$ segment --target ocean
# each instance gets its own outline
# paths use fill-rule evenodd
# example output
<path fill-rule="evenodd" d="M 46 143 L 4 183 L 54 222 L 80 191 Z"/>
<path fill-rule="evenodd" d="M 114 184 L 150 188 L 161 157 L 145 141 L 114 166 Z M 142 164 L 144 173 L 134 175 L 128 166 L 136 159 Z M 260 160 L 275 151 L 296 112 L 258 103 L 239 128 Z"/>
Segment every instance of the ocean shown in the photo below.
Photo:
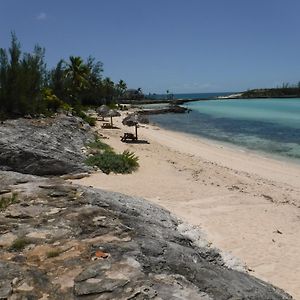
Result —
<path fill-rule="evenodd" d="M 187 93 L 171 94 L 173 95 L 173 99 L 207 99 L 216 98 L 219 96 L 225 96 L 230 95 L 235 93 L 233 92 L 225 92 L 221 93 L 220 92 L 216 93 Z M 171 95 L 169 94 L 152 94 L 151 97 L 157 99 L 161 100 L 162 99 L 166 99 L 170 98 Z"/>
<path fill-rule="evenodd" d="M 191 109 L 190 113 L 182 114 L 152 115 L 149 120 L 164 128 L 187 133 L 202 137 L 235 145 L 266 154 L 270 154 L 279 158 L 288 158 L 300 162 L 300 98 L 292 99 L 277 99 L 272 99 L 215 100 L 205 101 L 189 102 L 185 106 Z"/>

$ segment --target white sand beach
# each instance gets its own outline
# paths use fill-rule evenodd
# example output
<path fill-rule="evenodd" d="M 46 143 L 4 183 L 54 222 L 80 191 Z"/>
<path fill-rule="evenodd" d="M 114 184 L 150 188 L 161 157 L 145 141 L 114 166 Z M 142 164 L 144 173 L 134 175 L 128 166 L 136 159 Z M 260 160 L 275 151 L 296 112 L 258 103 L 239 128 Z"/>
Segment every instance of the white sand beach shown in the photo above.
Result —
<path fill-rule="evenodd" d="M 279 161 L 251 152 L 245 151 L 184 134 L 165 130 L 152 125 L 146 125 L 138 129 L 139 139 L 148 141 L 150 143 L 122 143 L 119 136 L 126 132 L 134 132 L 134 127 L 123 127 L 120 117 L 113 120 L 120 129 L 102 129 L 98 123 L 98 131 L 108 138 L 106 142 L 117 151 L 128 149 L 135 152 L 139 159 L 140 168 L 137 172 L 127 175 L 104 174 L 99 172 L 80 180 L 72 181 L 76 183 L 145 198 L 166 208 L 182 219 L 192 224 L 200 226 L 207 236 L 212 245 L 230 253 L 245 262 L 250 273 L 287 291 L 296 299 L 300 298 L 300 165 Z"/>

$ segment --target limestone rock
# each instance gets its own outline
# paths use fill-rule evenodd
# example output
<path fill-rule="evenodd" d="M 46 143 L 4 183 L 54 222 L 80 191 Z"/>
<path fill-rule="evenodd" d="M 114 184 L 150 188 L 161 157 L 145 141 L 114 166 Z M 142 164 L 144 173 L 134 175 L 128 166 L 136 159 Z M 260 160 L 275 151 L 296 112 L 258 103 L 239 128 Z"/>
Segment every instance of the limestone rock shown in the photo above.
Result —
<path fill-rule="evenodd" d="M 93 140 L 93 134 L 88 125 L 84 123 L 81 119 L 73 116 L 61 115 L 53 119 L 19 119 L 6 121 L 4 125 L 0 126 L 0 169 L 15 171 L 22 173 L 41 175 L 60 175 L 70 173 L 80 173 L 89 171 L 87 166 L 83 163 L 85 156 L 81 150 L 85 145 L 89 141 Z"/>
<path fill-rule="evenodd" d="M 11 189 L 13 193 L 18 188 L 18 202 L 0 213 L 0 229 L 2 249 L 0 246 L 0 299 L 89 299 L 109 300 L 114 299 L 122 300 L 169 299 L 206 300 L 219 299 L 288 300 L 293 299 L 283 291 L 244 272 L 229 269 L 219 251 L 210 248 L 196 228 L 185 225 L 165 210 L 142 199 L 129 197 L 121 194 L 77 186 L 56 178 L 49 179 L 0 170 L 0 190 Z M 27 247 L 12 250 L 9 244 L 16 237 L 30 239 L 31 244 Z M 24 182 L 20 190 L 18 182 Z M 24 215 L 18 213 L 24 209 Z"/>

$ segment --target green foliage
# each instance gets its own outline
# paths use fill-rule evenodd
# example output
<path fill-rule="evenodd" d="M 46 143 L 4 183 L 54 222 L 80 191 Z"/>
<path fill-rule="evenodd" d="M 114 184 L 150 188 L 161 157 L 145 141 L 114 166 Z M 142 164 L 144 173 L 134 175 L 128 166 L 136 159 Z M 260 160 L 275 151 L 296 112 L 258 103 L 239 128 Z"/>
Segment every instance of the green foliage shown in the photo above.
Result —
<path fill-rule="evenodd" d="M 79 105 L 91 105 L 98 106 L 102 104 L 113 105 L 125 93 L 127 86 L 125 82 L 121 79 L 116 85 L 109 77 L 102 79 L 103 64 L 90 56 L 84 61 L 80 56 L 70 56 L 68 61 L 60 60 L 52 70 L 47 70 L 44 60 L 45 54 L 45 49 L 37 45 L 31 53 L 22 53 L 20 44 L 16 36 L 13 32 L 9 49 L 0 48 L 0 111 L 2 118 L 23 116 L 27 114 L 34 116 L 42 113 L 47 114 L 54 112 L 60 109 L 65 109 L 69 110 L 70 106 L 75 107 Z M 83 119 L 93 126 L 96 120 L 90 117 L 82 115 Z"/>
<path fill-rule="evenodd" d="M 4 210 L 10 205 L 17 202 L 17 193 L 13 193 L 12 196 L 8 197 L 6 197 L 4 196 L 0 198 L 0 211 L 3 211 Z"/>
<path fill-rule="evenodd" d="M 91 166 L 96 166 L 100 168 L 100 170 L 106 174 L 108 174 L 111 172 L 125 174 L 131 173 L 136 170 L 139 166 L 138 161 L 138 157 L 134 153 L 127 150 L 120 154 L 115 153 L 112 148 L 98 139 L 95 142 L 88 144 L 89 147 L 100 151 L 95 154 L 89 157 L 86 161 L 87 164 Z"/>
<path fill-rule="evenodd" d="M 44 85 L 46 80 L 46 71 L 44 59 L 45 50 L 39 46 L 35 46 L 33 53 L 25 53 L 22 55 L 20 43 L 18 41 L 14 33 L 13 33 L 10 47 L 7 52 L 4 48 L 0 50 L 0 99 L 2 111 L 9 115 L 14 115 L 16 116 L 30 113 L 33 114 L 41 113 L 45 107 L 41 95 L 41 89 Z"/>
<path fill-rule="evenodd" d="M 76 116 L 77 116 L 81 118 L 91 126 L 95 126 L 96 124 L 97 119 L 93 117 L 88 116 L 81 108 L 77 107 L 74 110 Z"/>
<path fill-rule="evenodd" d="M 27 238 L 23 237 L 19 237 L 21 238 L 17 238 L 12 244 L 11 243 L 10 250 L 16 251 L 20 251 L 24 249 L 29 243 L 30 245 L 30 241 Z"/>
<path fill-rule="evenodd" d="M 67 98 L 65 75 L 65 62 L 62 60 L 60 60 L 54 69 L 50 71 L 49 76 L 50 74 L 49 83 L 49 87 L 52 89 L 54 94 L 60 99 L 64 99 L 65 102 Z"/>
<path fill-rule="evenodd" d="M 59 111 L 58 110 L 58 109 L 62 109 L 64 106 L 64 102 L 62 101 L 54 94 L 52 89 L 48 88 L 44 88 L 42 91 L 42 95 L 45 102 L 45 104 L 48 110 L 55 112 Z"/>
<path fill-rule="evenodd" d="M 47 258 L 53 258 L 59 256 L 61 252 L 60 250 L 51 250 L 46 253 Z"/>
<path fill-rule="evenodd" d="M 116 103 L 114 102 L 112 102 L 107 105 L 110 109 L 117 109 L 118 107 Z"/>
<path fill-rule="evenodd" d="M 299 97 L 300 95 L 300 90 L 298 87 L 287 84 L 283 84 L 283 87 L 274 88 L 270 89 L 259 89 L 249 90 L 243 93 L 242 94 L 242 98 L 266 98 L 287 97 Z"/>
<path fill-rule="evenodd" d="M 84 121 L 85 121 L 91 126 L 95 126 L 96 124 L 97 119 L 93 117 L 86 115 L 85 115 L 84 119 L 83 117 Z"/>
<path fill-rule="evenodd" d="M 133 152 L 124 151 L 122 154 L 118 154 L 112 151 L 106 151 L 102 154 L 97 154 L 88 158 L 86 162 L 88 165 L 95 166 L 99 167 L 105 174 L 109 174 L 111 172 L 124 174 L 131 173 L 137 169 L 139 165 L 138 163 L 138 159 Z"/>
<path fill-rule="evenodd" d="M 108 145 L 104 143 L 99 139 L 96 139 L 95 141 L 88 144 L 87 145 L 88 147 L 99 150 L 109 151 L 113 151 L 113 149 Z"/>

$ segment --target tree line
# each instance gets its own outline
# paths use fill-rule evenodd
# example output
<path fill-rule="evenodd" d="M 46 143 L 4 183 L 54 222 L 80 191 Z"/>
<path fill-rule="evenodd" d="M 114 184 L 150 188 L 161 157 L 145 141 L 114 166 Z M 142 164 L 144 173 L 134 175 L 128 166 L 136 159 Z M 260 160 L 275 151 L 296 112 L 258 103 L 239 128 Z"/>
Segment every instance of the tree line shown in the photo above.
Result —
<path fill-rule="evenodd" d="M 103 77 L 103 63 L 90 56 L 85 60 L 78 56 L 70 56 L 68 60 L 60 60 L 53 69 L 48 69 L 45 60 L 45 49 L 38 45 L 36 45 L 31 53 L 22 53 L 21 46 L 15 34 L 16 33 L 12 33 L 11 42 L 9 49 L 0 48 L 0 115 L 6 117 L 14 117 L 23 116 L 29 114 L 34 115 L 51 113 L 56 111 L 61 108 L 68 109 L 72 108 L 78 112 L 83 105 L 91 105 L 110 104 L 125 95 L 127 88 L 126 83 L 122 80 L 115 84 L 109 77 Z"/>

